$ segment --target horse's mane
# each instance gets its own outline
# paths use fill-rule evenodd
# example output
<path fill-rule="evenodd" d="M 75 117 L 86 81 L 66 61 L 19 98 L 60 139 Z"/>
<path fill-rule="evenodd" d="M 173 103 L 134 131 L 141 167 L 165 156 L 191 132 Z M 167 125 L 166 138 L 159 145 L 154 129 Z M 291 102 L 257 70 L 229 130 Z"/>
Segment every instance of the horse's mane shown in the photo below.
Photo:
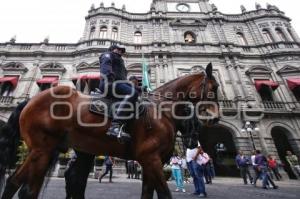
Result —
<path fill-rule="evenodd" d="M 158 87 L 151 92 L 155 92 L 162 91 L 164 90 L 174 83 L 179 82 L 177 81 L 182 81 L 186 79 L 192 78 L 193 77 L 204 76 L 206 75 L 204 71 L 202 71 L 202 72 L 190 74 L 185 75 L 172 80 Z"/>

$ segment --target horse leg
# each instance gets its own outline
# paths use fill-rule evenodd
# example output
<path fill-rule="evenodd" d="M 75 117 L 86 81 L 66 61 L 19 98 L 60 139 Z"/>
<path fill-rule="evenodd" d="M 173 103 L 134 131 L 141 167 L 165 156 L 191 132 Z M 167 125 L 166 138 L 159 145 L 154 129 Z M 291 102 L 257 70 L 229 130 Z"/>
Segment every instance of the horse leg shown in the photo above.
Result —
<path fill-rule="evenodd" d="M 147 180 L 147 175 L 146 175 L 143 173 L 142 191 L 142 194 L 141 199 L 148 199 L 153 198 L 154 191 L 154 187 L 151 183 L 150 185 L 148 178 Z"/>
<path fill-rule="evenodd" d="M 1 199 L 9 199 L 13 198 L 13 197 L 20 187 L 21 185 L 17 183 L 16 183 L 12 180 L 14 176 L 14 173 L 13 175 L 9 177 L 6 181 L 6 183 L 4 191 L 2 195 Z"/>
<path fill-rule="evenodd" d="M 41 188 L 43 184 L 44 178 L 48 169 L 50 161 L 51 155 L 51 153 L 43 151 L 37 150 L 33 150 L 28 157 L 29 162 L 28 160 L 27 171 L 25 172 L 28 172 L 26 180 L 24 183 L 22 187 L 22 191 L 20 192 L 19 197 L 21 199 L 37 199 Z"/>
<path fill-rule="evenodd" d="M 1 199 L 8 199 L 13 198 L 13 197 L 18 190 L 22 185 L 26 178 L 28 171 L 29 160 L 28 156 L 22 165 L 16 169 L 16 170 L 6 181 L 6 185 L 3 193 Z"/>
<path fill-rule="evenodd" d="M 152 188 L 153 186 L 157 193 L 158 199 L 171 199 L 172 197 L 163 173 L 163 167 L 161 159 L 160 159 L 158 155 L 157 157 L 149 158 L 143 162 L 143 175 L 146 180 L 148 188 L 148 191 L 151 191 L 151 186 Z M 153 198 L 153 196 L 149 195 L 147 196 L 145 193 L 145 197 L 142 196 L 143 199 Z"/>

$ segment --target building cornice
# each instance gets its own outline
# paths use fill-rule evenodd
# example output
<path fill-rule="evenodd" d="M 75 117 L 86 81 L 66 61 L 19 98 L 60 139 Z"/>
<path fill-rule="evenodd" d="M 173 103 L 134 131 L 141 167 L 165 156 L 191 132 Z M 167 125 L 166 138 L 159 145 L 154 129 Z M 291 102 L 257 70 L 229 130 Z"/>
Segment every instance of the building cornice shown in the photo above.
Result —
<path fill-rule="evenodd" d="M 155 42 L 144 44 L 138 44 L 140 51 L 135 49 L 136 44 L 130 43 L 125 43 L 117 42 L 126 47 L 129 56 L 137 54 L 141 54 L 140 50 L 144 49 L 148 49 L 143 53 L 151 53 L 164 54 L 167 52 L 176 55 L 190 55 L 194 54 L 199 55 L 214 56 L 224 56 L 251 57 L 272 58 L 277 57 L 296 56 L 300 56 L 300 43 L 296 42 L 283 42 L 246 46 L 237 45 L 231 42 L 223 43 L 205 43 L 187 44 L 183 42 L 176 42 L 172 43 L 162 42 Z M 40 56 L 43 57 L 68 57 L 73 58 L 82 55 L 92 53 L 97 53 L 97 54 L 105 52 L 110 45 L 116 41 L 95 39 L 93 40 L 83 41 L 76 44 L 48 44 L 46 48 L 41 48 L 41 44 L 37 43 L 36 44 L 32 43 L 26 44 L 31 46 L 31 50 L 21 50 L 20 46 L 24 44 L 17 43 L 6 45 L 6 43 L 0 43 L 0 56 L 8 57 L 9 56 L 32 57 Z M 270 50 L 262 50 L 266 53 L 253 53 L 256 52 L 263 52 L 256 49 L 268 49 L 275 45 L 280 47 Z M 92 42 L 96 43 L 99 41 L 104 41 L 105 45 L 94 45 L 88 46 Z M 284 45 L 295 46 L 292 48 L 285 48 Z M 181 48 L 172 48 L 175 46 L 181 46 Z M 250 52 L 244 52 L 244 49 L 248 49 Z M 173 50 L 178 49 L 180 50 Z"/>
<path fill-rule="evenodd" d="M 210 21 L 215 20 L 220 20 L 228 22 L 246 22 L 255 20 L 263 18 L 281 18 L 287 20 L 289 23 L 291 20 L 289 17 L 285 16 L 284 12 L 274 9 L 263 9 L 248 11 L 243 13 L 237 14 L 226 14 L 218 11 L 202 12 L 192 12 L 186 13 L 172 12 L 150 11 L 146 13 L 132 13 L 112 7 L 100 7 L 89 12 L 89 15 L 84 18 L 88 20 L 98 16 L 113 16 L 118 17 L 125 20 L 132 21 L 151 21 L 154 19 L 172 20 L 178 17 L 186 17 L 190 18 L 196 15 L 198 19 L 199 18 Z M 176 17 L 173 16 L 176 15 Z"/>

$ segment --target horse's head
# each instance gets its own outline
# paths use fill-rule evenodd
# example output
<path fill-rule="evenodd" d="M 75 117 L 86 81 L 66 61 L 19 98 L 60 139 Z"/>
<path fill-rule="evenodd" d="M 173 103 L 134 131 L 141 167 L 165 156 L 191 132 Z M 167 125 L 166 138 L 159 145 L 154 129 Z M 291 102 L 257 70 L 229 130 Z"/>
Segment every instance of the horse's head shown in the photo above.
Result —
<path fill-rule="evenodd" d="M 201 120 L 205 126 L 210 126 L 217 123 L 219 120 L 220 115 L 219 110 L 218 96 L 217 93 L 219 85 L 212 73 L 213 72 L 213 68 L 211 63 L 209 63 L 206 68 L 206 70 L 204 74 L 203 72 L 202 78 L 199 78 L 191 82 L 190 89 L 189 91 L 191 96 L 194 96 L 191 99 L 196 106 L 196 113 L 200 121 Z"/>

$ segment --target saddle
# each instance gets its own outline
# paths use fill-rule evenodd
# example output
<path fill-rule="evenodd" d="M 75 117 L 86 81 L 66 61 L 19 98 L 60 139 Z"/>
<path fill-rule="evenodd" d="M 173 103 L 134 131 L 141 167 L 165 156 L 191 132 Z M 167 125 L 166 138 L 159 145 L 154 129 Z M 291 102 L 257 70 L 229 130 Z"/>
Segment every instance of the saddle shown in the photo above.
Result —
<path fill-rule="evenodd" d="M 121 101 L 122 100 L 110 97 L 102 96 L 99 94 L 95 94 L 93 95 L 92 96 L 91 103 L 89 109 L 90 112 L 94 114 L 101 115 L 109 118 L 112 119 L 115 114 L 117 110 L 118 106 L 114 105 Z M 137 104 L 138 112 L 136 109 L 135 114 L 139 114 L 138 115 L 139 118 L 143 116 L 146 111 L 146 106 L 144 102 L 143 104 L 143 100 L 139 100 Z"/>

